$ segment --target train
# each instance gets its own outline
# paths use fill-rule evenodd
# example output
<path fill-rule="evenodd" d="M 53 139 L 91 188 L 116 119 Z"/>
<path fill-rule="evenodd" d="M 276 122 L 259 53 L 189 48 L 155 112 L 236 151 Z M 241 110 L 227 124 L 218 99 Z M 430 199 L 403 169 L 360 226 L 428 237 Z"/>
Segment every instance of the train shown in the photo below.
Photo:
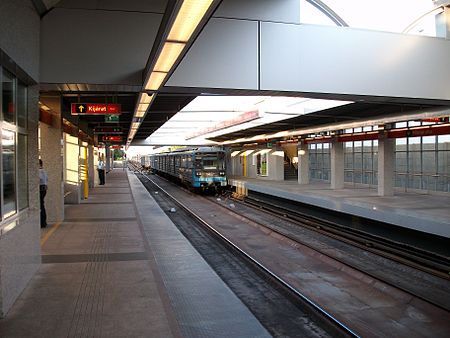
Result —
<path fill-rule="evenodd" d="M 148 155 L 141 160 L 141 164 L 145 167 L 149 168 L 153 173 L 172 178 L 189 187 L 195 190 L 212 190 L 219 191 L 227 188 L 226 163 L 226 153 L 223 149 L 216 147 L 196 147 L 177 150 L 175 151 Z"/>

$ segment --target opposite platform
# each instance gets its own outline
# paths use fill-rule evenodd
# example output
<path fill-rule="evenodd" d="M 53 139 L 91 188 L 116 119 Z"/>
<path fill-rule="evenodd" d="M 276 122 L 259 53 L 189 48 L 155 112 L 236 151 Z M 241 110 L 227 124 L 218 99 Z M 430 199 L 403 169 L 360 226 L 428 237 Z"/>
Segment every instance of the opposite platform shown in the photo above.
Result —
<path fill-rule="evenodd" d="M 237 177 L 229 179 L 229 184 L 239 188 L 275 196 L 340 212 L 358 216 L 432 234 L 450 238 L 450 196 L 443 195 L 421 194 L 417 193 L 396 191 L 394 196 L 379 197 L 376 190 L 362 186 L 357 187 L 349 185 L 344 189 L 332 190 L 329 183 L 315 183 L 302 186 L 295 181 L 274 181 Z"/>

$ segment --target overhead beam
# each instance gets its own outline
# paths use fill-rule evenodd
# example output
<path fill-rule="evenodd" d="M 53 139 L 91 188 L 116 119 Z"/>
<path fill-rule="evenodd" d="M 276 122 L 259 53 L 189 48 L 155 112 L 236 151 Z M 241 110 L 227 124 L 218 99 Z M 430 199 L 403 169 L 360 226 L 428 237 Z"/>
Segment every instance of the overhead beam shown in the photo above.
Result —
<path fill-rule="evenodd" d="M 166 84 L 166 90 L 176 92 L 177 88 L 189 88 L 193 92 L 231 92 L 237 89 L 258 94 L 270 92 L 280 95 L 288 95 L 302 93 L 306 96 L 350 100 L 358 98 L 365 100 L 404 103 L 412 102 L 450 104 L 450 46 L 448 40 L 419 36 L 340 27 L 289 24 L 269 22 L 250 22 L 243 20 L 220 18 L 212 18 L 202 33 Z"/>

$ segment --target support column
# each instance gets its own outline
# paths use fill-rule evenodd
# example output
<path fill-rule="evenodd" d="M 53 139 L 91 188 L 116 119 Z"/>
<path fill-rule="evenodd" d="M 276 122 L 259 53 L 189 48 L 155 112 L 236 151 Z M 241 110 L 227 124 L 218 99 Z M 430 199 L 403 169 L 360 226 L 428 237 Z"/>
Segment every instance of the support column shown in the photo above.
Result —
<path fill-rule="evenodd" d="M 88 176 L 89 188 L 94 188 L 95 182 L 95 176 L 96 172 L 94 164 L 94 147 L 93 145 L 89 145 L 88 148 Z"/>
<path fill-rule="evenodd" d="M 387 138 L 384 134 L 380 134 L 378 145 L 378 196 L 394 196 L 394 179 L 395 157 L 395 139 L 391 139 Z"/>
<path fill-rule="evenodd" d="M 333 140 L 331 143 L 331 189 L 340 189 L 344 188 L 344 143 Z"/>
<path fill-rule="evenodd" d="M 107 144 L 105 147 L 105 157 L 106 173 L 107 173 L 112 169 L 111 162 L 111 150 L 109 146 Z"/>
<path fill-rule="evenodd" d="M 52 121 L 51 125 L 40 123 L 40 156 L 43 162 L 44 168 L 48 174 L 48 190 L 45 199 L 47 218 L 47 223 L 50 224 L 63 221 L 64 217 L 64 202 L 63 169 L 62 142 L 61 119 L 61 96 L 53 96 L 51 97 L 41 97 L 41 101 L 51 108 Z"/>
<path fill-rule="evenodd" d="M 269 153 L 268 154 L 268 179 L 273 180 L 279 181 L 283 181 L 284 179 L 284 152 L 280 149 L 282 148 L 275 148 L 273 152 L 273 150 Z"/>
<path fill-rule="evenodd" d="M 304 141 L 300 141 L 298 145 L 298 183 L 301 184 L 309 184 L 309 155 L 308 146 Z"/>
<path fill-rule="evenodd" d="M 73 136 L 66 133 L 64 135 L 64 179 L 65 201 L 66 204 L 79 204 L 81 201 L 80 170 L 79 160 L 80 156 L 80 150 L 78 137 Z"/>

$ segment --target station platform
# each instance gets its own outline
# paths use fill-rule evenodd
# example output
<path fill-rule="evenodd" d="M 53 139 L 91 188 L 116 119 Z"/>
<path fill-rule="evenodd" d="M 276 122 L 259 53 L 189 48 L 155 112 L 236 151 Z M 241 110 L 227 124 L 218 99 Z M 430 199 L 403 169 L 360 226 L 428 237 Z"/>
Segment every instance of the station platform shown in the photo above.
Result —
<path fill-rule="evenodd" d="M 159 207 L 133 173 L 115 168 L 107 176 L 105 185 L 91 190 L 88 199 L 77 205 L 65 205 L 65 221 L 42 231 L 42 264 L 37 272 L 5 318 L 0 321 L 0 337 L 29 337 L 264 337 L 271 336 L 248 309 L 231 291 L 202 258 Z"/>
<path fill-rule="evenodd" d="M 346 184 L 344 189 L 333 190 L 328 182 L 316 182 L 302 186 L 295 181 L 275 181 L 238 177 L 233 177 L 228 180 L 229 184 L 241 191 L 246 190 L 274 196 L 344 213 L 374 220 L 443 237 L 450 238 L 450 196 L 446 194 L 437 195 L 432 194 L 396 191 L 394 196 L 381 197 L 377 195 L 377 189 L 364 186 L 357 186 Z"/>

